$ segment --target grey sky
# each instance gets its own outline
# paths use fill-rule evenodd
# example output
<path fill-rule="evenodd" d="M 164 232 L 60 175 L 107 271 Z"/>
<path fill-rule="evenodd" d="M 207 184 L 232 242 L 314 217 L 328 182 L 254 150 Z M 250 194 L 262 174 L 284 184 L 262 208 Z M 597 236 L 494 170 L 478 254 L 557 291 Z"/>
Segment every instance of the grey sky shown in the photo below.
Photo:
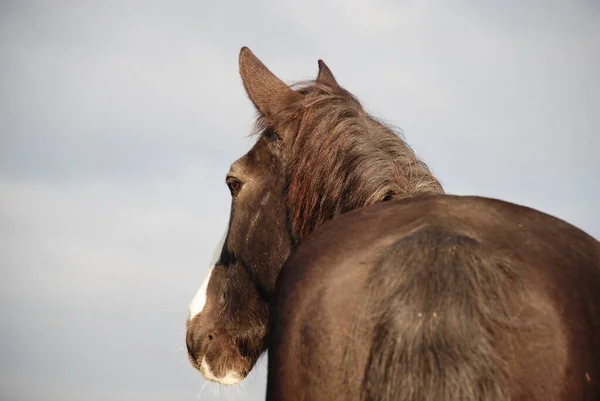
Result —
<path fill-rule="evenodd" d="M 369 112 L 403 129 L 407 141 L 430 166 L 450 193 L 492 196 L 538 208 L 573 223 L 599 239 L 600 159 L 600 8 L 597 2 L 484 2 L 307 0 L 303 2 L 254 1 L 220 2 L 34 2 L 0 2 L 0 352 L 0 399 L 31 401 L 128 400 L 263 399 L 266 361 L 242 386 L 226 390 L 207 384 L 186 362 L 183 340 L 187 307 L 205 275 L 214 246 L 218 243 L 228 218 L 230 200 L 223 180 L 229 165 L 249 148 L 254 109 L 246 98 L 237 71 L 238 48 L 246 44 L 279 76 L 288 81 L 315 77 L 318 58 L 324 58 L 341 84 L 358 96 Z"/>

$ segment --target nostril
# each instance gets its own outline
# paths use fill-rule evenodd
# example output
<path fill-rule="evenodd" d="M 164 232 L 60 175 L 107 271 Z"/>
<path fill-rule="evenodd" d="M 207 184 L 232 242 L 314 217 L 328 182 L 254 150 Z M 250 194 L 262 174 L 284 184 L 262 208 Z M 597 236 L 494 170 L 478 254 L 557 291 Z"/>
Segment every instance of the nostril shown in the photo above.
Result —
<path fill-rule="evenodd" d="M 195 368 L 199 369 L 202 359 L 206 353 L 210 345 L 216 337 L 218 333 L 214 329 L 213 327 L 208 327 L 206 331 L 194 325 L 188 328 L 186 335 L 186 346 L 190 360 Z"/>

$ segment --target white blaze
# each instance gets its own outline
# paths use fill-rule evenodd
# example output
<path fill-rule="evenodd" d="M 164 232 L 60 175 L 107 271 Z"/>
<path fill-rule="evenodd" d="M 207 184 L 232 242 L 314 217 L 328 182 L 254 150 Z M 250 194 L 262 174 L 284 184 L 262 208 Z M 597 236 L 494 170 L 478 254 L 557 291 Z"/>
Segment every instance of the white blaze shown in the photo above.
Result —
<path fill-rule="evenodd" d="M 189 318 L 190 320 L 202 312 L 206 303 L 207 298 L 207 294 L 208 284 L 213 272 L 214 267 L 220 256 L 228 231 L 226 230 L 219 244 L 215 250 L 213 254 L 213 258 L 211 262 L 211 267 L 208 273 L 196 295 L 194 297 L 189 307 L 189 311 L 190 315 Z"/>

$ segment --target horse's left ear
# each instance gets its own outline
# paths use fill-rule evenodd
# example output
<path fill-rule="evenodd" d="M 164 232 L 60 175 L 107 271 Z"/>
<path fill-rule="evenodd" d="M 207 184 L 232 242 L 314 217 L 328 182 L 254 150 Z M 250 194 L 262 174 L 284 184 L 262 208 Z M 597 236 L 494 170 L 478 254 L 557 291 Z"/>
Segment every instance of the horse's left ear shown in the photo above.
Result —
<path fill-rule="evenodd" d="M 323 60 L 318 60 L 319 71 L 317 78 L 317 82 L 323 83 L 332 87 L 337 87 L 339 86 L 332 72 L 327 66 Z"/>
<path fill-rule="evenodd" d="M 266 116 L 270 116 L 277 113 L 289 102 L 302 96 L 296 92 L 271 72 L 247 47 L 243 47 L 240 52 L 239 59 L 239 65 L 240 73 L 244 86 L 249 97 L 259 111 Z"/>

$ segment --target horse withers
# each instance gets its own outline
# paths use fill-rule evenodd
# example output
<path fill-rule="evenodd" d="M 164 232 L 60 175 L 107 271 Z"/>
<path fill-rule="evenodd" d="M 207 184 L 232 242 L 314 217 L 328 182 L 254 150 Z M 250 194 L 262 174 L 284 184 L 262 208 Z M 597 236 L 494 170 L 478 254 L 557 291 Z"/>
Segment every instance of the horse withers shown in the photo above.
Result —
<path fill-rule="evenodd" d="M 190 361 L 206 378 L 224 384 L 236 384 L 248 374 L 261 354 L 269 347 L 268 399 L 428 400 L 467 399 L 598 400 L 600 259 L 598 242 L 572 226 L 540 212 L 490 199 L 446 196 L 430 170 L 392 129 L 368 114 L 352 94 L 341 87 L 322 60 L 316 80 L 289 86 L 271 73 L 246 47 L 240 52 L 240 71 L 245 88 L 258 113 L 256 145 L 232 166 L 225 180 L 232 194 L 230 223 L 215 262 L 190 307 L 186 341 Z"/>

